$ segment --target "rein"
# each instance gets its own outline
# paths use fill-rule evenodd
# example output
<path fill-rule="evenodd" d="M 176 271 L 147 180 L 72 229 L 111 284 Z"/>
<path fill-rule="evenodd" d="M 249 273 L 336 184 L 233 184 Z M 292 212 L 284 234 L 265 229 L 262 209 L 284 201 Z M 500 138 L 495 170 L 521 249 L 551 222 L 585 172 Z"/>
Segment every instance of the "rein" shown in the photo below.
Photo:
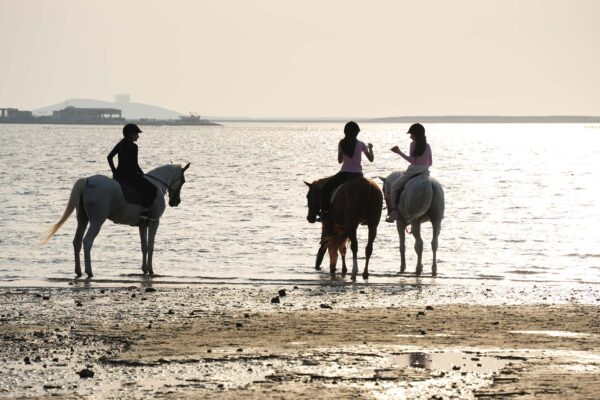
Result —
<path fill-rule="evenodd" d="M 163 180 L 159 178 L 149 174 L 145 174 L 145 176 L 147 176 L 151 178 L 164 185 L 167 190 L 170 191 L 172 190 L 169 184 L 164 181 Z"/>

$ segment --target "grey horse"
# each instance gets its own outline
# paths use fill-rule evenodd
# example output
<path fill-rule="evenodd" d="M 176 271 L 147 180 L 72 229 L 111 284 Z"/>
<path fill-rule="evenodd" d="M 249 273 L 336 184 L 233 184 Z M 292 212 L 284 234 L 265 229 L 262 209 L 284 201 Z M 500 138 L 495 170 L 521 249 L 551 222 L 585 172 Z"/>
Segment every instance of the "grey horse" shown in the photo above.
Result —
<path fill-rule="evenodd" d="M 423 268 L 422 262 L 423 242 L 420 231 L 421 223 L 431 221 L 433 232 L 433 236 L 431 244 L 433 253 L 432 276 L 437 276 L 437 266 L 436 255 L 438 247 L 438 239 L 441 229 L 441 222 L 444 216 L 445 203 L 442 185 L 435 179 L 426 174 L 422 174 L 411 178 L 406 184 L 400 196 L 397 207 L 400 217 L 396 222 L 397 230 L 399 235 L 401 260 L 400 273 L 404 273 L 406 268 L 405 251 L 405 231 L 407 226 L 411 225 L 411 232 L 415 239 L 415 250 L 418 257 L 416 269 L 416 275 L 421 275 Z M 390 193 L 392 185 L 402 174 L 402 172 L 394 172 L 385 178 L 381 178 L 384 183 L 384 194 L 389 210 Z"/>
<path fill-rule="evenodd" d="M 157 187 L 157 196 L 149 212 L 151 219 L 145 224 L 139 224 L 142 206 L 130 203 L 125 200 L 121 187 L 117 181 L 102 175 L 97 175 L 77 180 L 73 186 L 67 206 L 60 220 L 46 231 L 42 237 L 42 243 L 46 243 L 60 228 L 66 221 L 75 209 L 77 210 L 77 227 L 73 242 L 75 258 L 75 274 L 81 278 L 80 253 L 83 243 L 84 251 L 85 271 L 89 279 L 93 276 L 91 262 L 91 250 L 94 240 L 98 234 L 104 222 L 108 219 L 118 224 L 138 225 L 141 239 L 142 261 L 142 270 L 144 274 L 154 275 L 152 263 L 155 236 L 159 225 L 159 220 L 166 208 L 164 196 L 168 193 L 170 206 L 175 207 L 181 202 L 180 192 L 185 180 L 184 173 L 189 167 L 189 162 L 184 168 L 177 164 L 170 164 L 153 169 L 144 176 Z M 86 232 L 88 222 L 90 226 Z"/>

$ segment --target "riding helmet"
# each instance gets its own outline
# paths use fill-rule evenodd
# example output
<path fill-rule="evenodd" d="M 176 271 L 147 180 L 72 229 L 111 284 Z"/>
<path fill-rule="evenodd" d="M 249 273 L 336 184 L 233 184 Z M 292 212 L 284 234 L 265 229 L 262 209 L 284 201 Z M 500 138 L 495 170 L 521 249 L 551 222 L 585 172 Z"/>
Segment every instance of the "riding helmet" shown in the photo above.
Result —
<path fill-rule="evenodd" d="M 126 137 L 133 134 L 141 133 L 142 131 L 136 124 L 130 123 L 128 124 L 126 124 L 123 128 L 123 136 Z"/>

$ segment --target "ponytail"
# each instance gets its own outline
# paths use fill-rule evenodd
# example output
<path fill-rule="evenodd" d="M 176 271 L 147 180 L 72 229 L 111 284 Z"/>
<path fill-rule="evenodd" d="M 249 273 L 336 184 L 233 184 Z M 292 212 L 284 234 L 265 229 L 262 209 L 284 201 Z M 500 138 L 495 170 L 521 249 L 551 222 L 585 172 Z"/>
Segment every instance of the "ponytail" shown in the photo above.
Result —
<path fill-rule="evenodd" d="M 350 121 L 345 125 L 344 129 L 344 133 L 345 137 L 339 141 L 339 145 L 343 153 L 349 157 L 353 156 L 357 141 L 357 136 L 360 131 L 358 124 L 352 121 Z"/>

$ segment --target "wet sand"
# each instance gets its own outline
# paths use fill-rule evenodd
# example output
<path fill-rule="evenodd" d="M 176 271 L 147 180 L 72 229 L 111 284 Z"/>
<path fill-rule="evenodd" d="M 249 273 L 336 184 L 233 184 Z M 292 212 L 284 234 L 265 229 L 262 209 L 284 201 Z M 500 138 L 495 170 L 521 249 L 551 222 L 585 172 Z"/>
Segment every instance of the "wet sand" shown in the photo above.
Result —
<path fill-rule="evenodd" d="M 600 289 L 597 285 L 525 284 L 452 284 L 427 281 L 394 285 L 374 285 L 337 283 L 293 286 L 246 285 L 147 286 L 147 282 L 129 287 L 104 287 L 77 283 L 68 288 L 0 288 L 0 363 L 0 397 L 29 398 L 52 396 L 66 398 L 94 395 L 99 398 L 421 398 L 425 399 L 470 398 L 597 398 L 600 367 Z"/>

